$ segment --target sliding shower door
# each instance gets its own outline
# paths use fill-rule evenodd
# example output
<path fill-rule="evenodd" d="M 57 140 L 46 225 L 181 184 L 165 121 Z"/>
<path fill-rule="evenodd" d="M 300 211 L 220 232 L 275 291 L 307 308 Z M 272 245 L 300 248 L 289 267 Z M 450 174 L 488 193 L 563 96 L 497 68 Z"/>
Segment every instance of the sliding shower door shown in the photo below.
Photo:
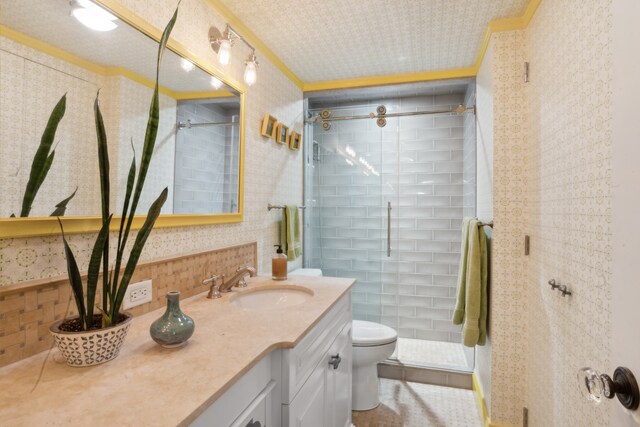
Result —
<path fill-rule="evenodd" d="M 383 313 L 381 307 L 383 259 L 386 255 L 387 239 L 387 211 L 383 202 L 381 173 L 383 157 L 381 140 L 382 130 L 371 120 L 333 122 L 329 130 L 324 130 L 321 124 L 315 123 L 307 134 L 306 184 L 307 194 L 305 202 L 308 234 L 306 238 L 307 257 L 305 265 L 322 269 L 325 276 L 349 277 L 356 278 L 357 282 L 353 290 L 353 315 L 355 319 L 380 322 Z M 332 110 L 334 115 L 349 115 L 368 114 L 371 108 L 364 106 L 359 108 L 337 108 Z"/>
<path fill-rule="evenodd" d="M 387 119 L 385 130 L 388 140 L 396 139 L 396 144 L 383 145 L 383 195 L 391 205 L 391 255 L 383 264 L 383 290 L 396 291 L 397 307 L 396 321 L 400 339 L 394 357 L 405 364 L 465 370 L 473 367 L 473 351 L 466 353 L 461 344 L 460 327 L 451 323 L 455 302 L 457 277 L 460 255 L 460 230 L 463 214 L 463 115 L 452 114 L 448 115 L 419 115 Z M 424 97 L 425 107 L 415 106 L 420 99 L 412 99 L 404 105 L 391 105 L 391 112 L 406 112 L 435 108 L 427 103 L 435 97 Z M 386 322 L 391 323 L 394 319 L 388 318 Z"/>

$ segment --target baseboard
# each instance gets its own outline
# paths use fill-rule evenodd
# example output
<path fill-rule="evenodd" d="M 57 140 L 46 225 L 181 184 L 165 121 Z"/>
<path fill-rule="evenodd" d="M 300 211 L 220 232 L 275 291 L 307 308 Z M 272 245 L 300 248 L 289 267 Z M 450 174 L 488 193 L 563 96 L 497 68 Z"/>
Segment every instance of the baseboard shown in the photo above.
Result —
<path fill-rule="evenodd" d="M 477 401 L 482 419 L 484 427 L 514 427 L 510 426 L 501 424 L 496 424 L 491 422 L 481 387 L 480 386 L 477 376 L 475 372 L 473 372 L 472 377 L 473 390 L 476 396 Z"/>

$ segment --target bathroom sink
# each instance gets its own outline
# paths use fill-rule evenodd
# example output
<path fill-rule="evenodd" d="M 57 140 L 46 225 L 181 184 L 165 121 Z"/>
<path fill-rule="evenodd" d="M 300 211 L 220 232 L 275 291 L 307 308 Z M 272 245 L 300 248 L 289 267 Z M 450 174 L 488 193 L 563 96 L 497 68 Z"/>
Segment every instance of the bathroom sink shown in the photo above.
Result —
<path fill-rule="evenodd" d="M 264 310 L 275 310 L 295 306 L 304 303 L 313 297 L 314 293 L 311 289 L 295 285 L 270 285 L 252 289 L 249 289 L 231 296 L 230 302 L 239 307 L 247 309 Z"/>

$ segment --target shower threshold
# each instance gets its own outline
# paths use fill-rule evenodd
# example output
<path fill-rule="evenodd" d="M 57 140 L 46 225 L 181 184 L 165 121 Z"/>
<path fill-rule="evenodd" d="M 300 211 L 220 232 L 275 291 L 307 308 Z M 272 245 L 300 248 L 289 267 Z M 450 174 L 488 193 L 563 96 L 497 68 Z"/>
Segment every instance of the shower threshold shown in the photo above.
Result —
<path fill-rule="evenodd" d="M 462 344 L 456 343 L 424 340 L 408 338 L 398 338 L 396 349 L 388 360 L 391 363 L 398 363 L 404 365 L 415 367 L 425 367 L 429 368 L 460 372 L 471 372 L 473 369 L 473 361 L 467 360 Z"/>

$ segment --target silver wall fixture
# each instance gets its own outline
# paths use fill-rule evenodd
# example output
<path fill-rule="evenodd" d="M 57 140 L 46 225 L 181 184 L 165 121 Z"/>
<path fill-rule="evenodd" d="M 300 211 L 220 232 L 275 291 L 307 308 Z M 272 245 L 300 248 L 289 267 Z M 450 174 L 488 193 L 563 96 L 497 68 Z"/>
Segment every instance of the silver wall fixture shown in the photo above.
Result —
<path fill-rule="evenodd" d="M 566 285 L 561 284 L 557 283 L 555 279 L 550 279 L 548 282 L 551 288 L 551 290 L 555 290 L 558 289 L 561 293 L 562 297 L 564 297 L 568 295 L 571 296 L 572 292 L 568 289 Z"/>
<path fill-rule="evenodd" d="M 530 66 L 529 62 L 524 62 L 524 82 L 527 83 L 529 82 L 530 72 Z"/>

